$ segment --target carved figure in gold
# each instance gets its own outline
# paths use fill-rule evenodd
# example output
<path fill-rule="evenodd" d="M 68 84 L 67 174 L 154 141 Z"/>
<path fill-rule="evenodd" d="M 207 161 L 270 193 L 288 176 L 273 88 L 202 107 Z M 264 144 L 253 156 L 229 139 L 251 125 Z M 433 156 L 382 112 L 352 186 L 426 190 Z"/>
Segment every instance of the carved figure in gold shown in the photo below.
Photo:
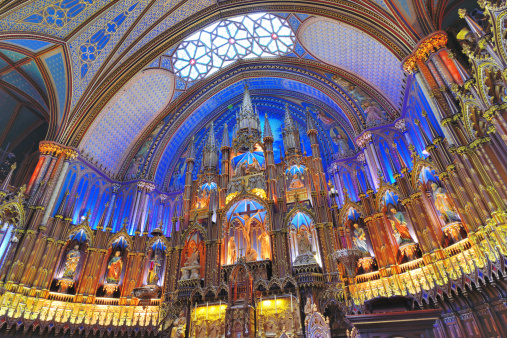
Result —
<path fill-rule="evenodd" d="M 79 261 L 81 256 L 78 245 L 76 245 L 72 250 L 68 252 L 64 269 L 63 278 L 70 278 L 70 279 L 74 278 Z"/>
<path fill-rule="evenodd" d="M 161 265 L 161 261 L 159 257 L 158 258 L 158 253 L 156 253 L 154 258 L 152 259 L 150 263 L 150 267 L 148 273 L 148 285 L 155 285 L 157 284 L 159 280 L 159 276 Z"/>
<path fill-rule="evenodd" d="M 298 251 L 299 255 L 310 254 L 312 253 L 311 246 L 311 244 L 308 233 L 305 229 L 301 229 L 298 234 L 297 236 L 298 246 Z"/>
<path fill-rule="evenodd" d="M 106 280 L 109 283 L 113 283 L 117 284 L 120 281 L 121 277 L 122 270 L 123 264 L 121 255 L 120 251 L 117 251 L 110 261 L 109 261 L 107 269 L 108 269 Z"/>
<path fill-rule="evenodd" d="M 171 337 L 178 338 L 182 338 L 185 336 L 186 322 L 186 317 L 183 310 L 180 313 L 179 317 L 173 322 L 173 327 L 171 331 Z"/>
<path fill-rule="evenodd" d="M 243 236 L 245 240 L 247 246 L 245 254 L 246 260 L 247 261 L 254 261 L 256 260 L 258 255 L 256 251 L 252 248 L 251 244 L 251 227 L 252 223 L 255 219 L 255 217 L 260 213 L 259 209 L 254 215 L 250 217 L 247 215 L 241 215 L 244 220 L 244 225 L 240 226 L 243 232 Z"/>
<path fill-rule="evenodd" d="M 436 209 L 441 213 L 441 217 L 445 223 L 448 223 L 460 221 L 459 215 L 455 212 L 451 202 L 444 188 L 440 187 L 435 183 L 432 183 L 431 185 L 433 192 L 433 196 Z"/>
<path fill-rule="evenodd" d="M 270 253 L 269 235 L 265 232 L 262 233 L 262 234 L 258 236 L 258 239 L 261 245 L 261 258 L 264 259 L 269 259 L 270 257 L 269 251 Z"/>
<path fill-rule="evenodd" d="M 234 237 L 233 236 L 229 239 L 228 246 L 228 264 L 234 264 L 236 260 L 236 245 Z"/>
<path fill-rule="evenodd" d="M 390 221 L 398 244 L 401 245 L 405 243 L 411 243 L 413 242 L 412 238 L 408 229 L 406 220 L 402 212 L 398 211 L 395 208 L 391 208 L 391 213 L 392 213 Z"/>
<path fill-rule="evenodd" d="M 368 248 L 366 239 L 366 235 L 364 229 L 360 228 L 358 224 L 354 222 L 354 230 L 353 234 L 354 234 L 353 240 L 356 247 L 361 251 L 366 253 L 368 252 Z"/>
<path fill-rule="evenodd" d="M 289 189 L 296 189 L 303 188 L 304 186 L 303 182 L 300 180 L 297 174 L 294 174 L 292 180 L 290 184 Z"/>

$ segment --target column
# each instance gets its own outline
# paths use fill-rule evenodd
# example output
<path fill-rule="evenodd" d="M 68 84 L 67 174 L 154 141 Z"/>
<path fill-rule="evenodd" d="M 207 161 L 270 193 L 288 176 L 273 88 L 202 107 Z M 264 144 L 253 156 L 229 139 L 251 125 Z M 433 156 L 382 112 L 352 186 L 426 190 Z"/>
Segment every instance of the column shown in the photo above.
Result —
<path fill-rule="evenodd" d="M 68 169 L 70 165 L 70 161 L 76 158 L 78 155 L 77 151 L 70 149 L 62 149 L 62 156 L 64 156 L 64 161 L 62 169 L 58 177 L 46 209 L 45 208 L 45 213 L 41 222 L 42 225 L 45 225 L 51 214 L 58 195 L 60 192 L 61 187 L 65 178 L 67 174 Z"/>

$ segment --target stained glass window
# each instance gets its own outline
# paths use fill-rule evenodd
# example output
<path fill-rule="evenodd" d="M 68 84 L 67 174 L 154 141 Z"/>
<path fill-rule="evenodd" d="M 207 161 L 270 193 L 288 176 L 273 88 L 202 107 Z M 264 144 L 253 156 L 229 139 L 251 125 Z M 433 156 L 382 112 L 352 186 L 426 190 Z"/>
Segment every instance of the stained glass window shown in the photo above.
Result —
<path fill-rule="evenodd" d="M 184 79 L 194 81 L 205 77 L 209 75 L 239 59 L 284 55 L 292 51 L 295 41 L 295 35 L 287 21 L 272 14 L 260 13 L 221 20 L 195 33 L 180 44 L 173 55 L 173 64 L 176 75 Z"/>

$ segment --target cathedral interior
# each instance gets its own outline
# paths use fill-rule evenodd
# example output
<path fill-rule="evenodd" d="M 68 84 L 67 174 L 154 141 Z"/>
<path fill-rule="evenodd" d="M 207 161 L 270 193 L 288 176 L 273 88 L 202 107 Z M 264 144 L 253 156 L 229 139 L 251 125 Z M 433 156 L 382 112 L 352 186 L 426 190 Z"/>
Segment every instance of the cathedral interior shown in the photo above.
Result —
<path fill-rule="evenodd" d="M 324 0 L 320 1 L 202 0 L 0 0 L 0 336 L 5 337 L 280 337 L 438 337 L 507 337 L 507 0 Z"/>

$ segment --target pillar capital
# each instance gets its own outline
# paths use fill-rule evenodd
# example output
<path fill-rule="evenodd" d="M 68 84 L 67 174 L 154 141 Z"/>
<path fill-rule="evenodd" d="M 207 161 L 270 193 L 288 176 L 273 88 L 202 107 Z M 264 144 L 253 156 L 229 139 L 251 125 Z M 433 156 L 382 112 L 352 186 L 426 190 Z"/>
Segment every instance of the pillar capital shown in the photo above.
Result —
<path fill-rule="evenodd" d="M 446 46 L 448 39 L 447 33 L 443 31 L 437 31 L 423 38 L 417 45 L 413 52 L 407 57 L 402 62 L 404 71 L 410 74 L 412 74 L 418 71 L 418 67 L 417 62 L 420 61 L 425 62 L 429 57 L 433 53 Z"/>

